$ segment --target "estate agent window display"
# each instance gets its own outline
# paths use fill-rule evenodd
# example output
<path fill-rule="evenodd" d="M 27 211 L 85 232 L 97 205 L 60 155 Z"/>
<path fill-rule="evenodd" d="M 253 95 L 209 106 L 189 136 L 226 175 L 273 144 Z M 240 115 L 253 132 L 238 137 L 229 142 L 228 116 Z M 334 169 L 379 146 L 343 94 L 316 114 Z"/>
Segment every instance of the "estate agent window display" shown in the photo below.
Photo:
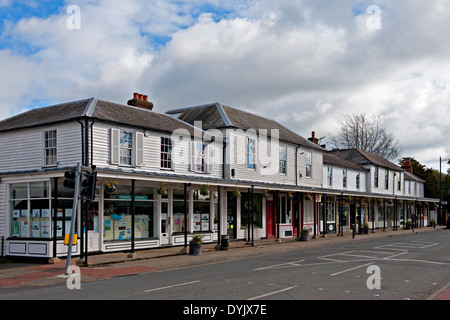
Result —
<path fill-rule="evenodd" d="M 62 181 L 58 181 L 58 190 L 56 208 L 52 208 L 52 201 L 55 196 L 55 183 L 48 181 L 15 183 L 9 185 L 10 236 L 13 238 L 24 238 L 48 240 L 53 237 L 55 231 L 53 222 L 56 218 L 56 238 L 63 239 L 64 234 L 69 232 L 72 218 L 73 196 L 73 190 L 65 188 Z"/>
<path fill-rule="evenodd" d="M 113 191 L 105 187 L 104 196 L 104 216 L 103 241 L 130 241 L 132 224 L 131 205 L 132 200 L 131 185 L 123 185 L 123 183 L 118 183 Z M 135 228 L 135 239 L 144 239 L 153 238 L 157 236 L 155 220 L 157 204 L 156 187 L 151 187 L 140 185 L 137 181 L 135 189 L 135 218 L 134 222 Z"/>

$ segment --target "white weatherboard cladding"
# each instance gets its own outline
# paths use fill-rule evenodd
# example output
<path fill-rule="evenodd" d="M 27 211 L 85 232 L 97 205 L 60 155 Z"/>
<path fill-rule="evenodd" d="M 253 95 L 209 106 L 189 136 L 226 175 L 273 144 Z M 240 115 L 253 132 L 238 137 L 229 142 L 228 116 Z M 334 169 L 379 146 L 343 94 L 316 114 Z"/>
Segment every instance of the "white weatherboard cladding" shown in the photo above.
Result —
<path fill-rule="evenodd" d="M 93 132 L 94 140 L 94 150 L 93 163 L 99 167 L 106 167 L 112 169 L 116 169 L 122 167 L 128 170 L 144 171 L 151 172 L 163 172 L 182 175 L 191 174 L 198 176 L 222 178 L 222 145 L 221 141 L 211 143 L 208 147 L 208 156 L 206 157 L 210 163 L 209 173 L 204 173 L 192 172 L 190 164 L 191 160 L 191 137 L 175 135 L 153 131 L 124 126 L 113 126 L 110 124 L 98 122 L 94 124 Z M 130 167 L 124 166 L 120 166 L 113 155 L 114 145 L 113 147 L 114 135 L 120 130 L 132 132 L 134 141 L 133 146 L 133 165 Z M 161 169 L 161 137 L 172 138 L 172 155 L 173 165 L 172 169 Z"/>
<path fill-rule="evenodd" d="M 350 191 L 359 192 L 366 192 L 367 188 L 366 187 L 366 172 L 362 171 L 354 170 L 342 167 L 334 166 L 325 164 L 323 167 L 323 187 L 338 190 Z M 332 169 L 332 185 L 330 186 L 328 182 L 328 169 L 330 166 Z M 343 184 L 344 170 L 348 171 L 347 172 L 347 187 L 343 189 Z M 360 186 L 358 190 L 356 184 L 356 178 L 359 173 L 360 179 Z"/>
<path fill-rule="evenodd" d="M 58 167 L 75 166 L 77 162 L 81 162 L 81 133 L 80 124 L 76 122 L 57 124 L 46 127 L 39 127 L 2 133 L 0 136 L 0 145 L 2 145 L 0 153 L 0 172 L 9 172 L 31 170 L 41 170 L 44 166 L 44 141 L 45 131 L 53 130 L 57 130 L 57 163 Z"/>
<path fill-rule="evenodd" d="M 226 178 L 233 178 L 238 180 L 257 181 L 290 185 L 295 185 L 298 181 L 298 185 L 320 187 L 322 184 L 322 153 L 312 149 L 299 147 L 295 145 L 281 141 L 272 145 L 270 138 L 267 140 L 251 131 L 235 130 L 228 130 L 222 133 L 227 136 L 226 162 Z M 248 168 L 247 163 L 247 154 L 248 138 L 256 139 L 256 164 L 255 169 Z M 279 172 L 279 146 L 286 146 L 287 153 L 286 174 Z M 311 152 L 312 156 L 312 177 L 306 177 L 305 151 Z M 297 151 L 297 169 L 295 164 L 296 158 L 295 154 Z M 231 176 L 231 169 L 234 169 L 234 177 Z M 272 146 L 275 146 L 275 150 L 272 150 Z M 300 176 L 296 180 L 296 174 Z"/>

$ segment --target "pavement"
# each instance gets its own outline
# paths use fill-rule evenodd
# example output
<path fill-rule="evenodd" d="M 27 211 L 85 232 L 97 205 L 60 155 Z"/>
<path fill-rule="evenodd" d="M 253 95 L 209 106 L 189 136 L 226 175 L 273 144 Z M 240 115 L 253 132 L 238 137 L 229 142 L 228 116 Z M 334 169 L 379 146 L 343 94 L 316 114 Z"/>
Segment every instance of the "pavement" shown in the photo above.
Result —
<path fill-rule="evenodd" d="M 285 238 L 278 241 L 271 239 L 255 240 L 253 246 L 243 241 L 230 241 L 228 250 L 216 250 L 217 243 L 203 244 L 202 256 L 191 256 L 181 247 L 169 247 L 135 251 L 134 257 L 129 257 L 129 252 L 122 252 L 92 255 L 88 255 L 88 266 L 84 266 L 84 261 L 79 261 L 79 257 L 73 257 L 71 265 L 79 265 L 82 282 L 99 280 L 128 275 L 167 271 L 172 269 L 183 268 L 206 264 L 224 262 L 265 255 L 276 254 L 288 251 L 308 249 L 326 245 L 358 241 L 367 241 L 380 237 L 393 237 L 407 234 L 413 232 L 419 233 L 441 231 L 441 227 L 432 228 L 426 227 L 412 230 L 397 229 L 399 230 L 386 229 L 386 231 L 377 230 L 366 235 L 357 235 L 353 240 L 352 233 L 345 233 L 343 237 L 335 234 L 329 234 L 325 237 L 319 236 L 315 239 L 311 237 L 310 241 L 297 241 L 293 238 Z M 19 263 L 15 262 L 0 263 L 0 288 L 16 288 L 26 286 L 45 286 L 66 283 L 68 278 L 65 274 L 67 260 L 61 259 L 60 263 L 54 264 Z M 430 295 L 426 300 L 450 300 L 450 280 Z"/>

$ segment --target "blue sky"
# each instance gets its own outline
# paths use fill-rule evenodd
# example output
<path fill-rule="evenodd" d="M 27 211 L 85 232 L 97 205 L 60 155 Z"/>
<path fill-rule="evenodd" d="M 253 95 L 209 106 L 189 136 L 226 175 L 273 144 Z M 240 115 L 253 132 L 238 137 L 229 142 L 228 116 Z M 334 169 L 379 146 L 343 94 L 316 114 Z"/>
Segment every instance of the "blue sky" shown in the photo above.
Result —
<path fill-rule="evenodd" d="M 356 112 L 385 115 L 385 122 L 403 146 L 402 156 L 410 156 L 427 165 L 437 167 L 436 159 L 450 157 L 450 147 L 447 137 L 450 130 L 450 37 L 450 4 L 448 0 L 423 1 L 419 0 L 378 1 L 254 0 L 128 0 L 24 1 L 0 0 L 0 120 L 27 109 L 93 97 L 126 104 L 133 92 L 146 93 L 155 104 L 155 111 L 164 112 L 169 109 L 219 101 L 225 104 L 275 119 L 306 138 L 314 131 L 322 137 L 335 133 L 342 116 Z M 79 5 L 81 12 L 81 30 L 68 30 L 66 25 L 68 5 Z M 377 4 L 381 12 L 381 30 L 369 29 L 367 7 Z"/>

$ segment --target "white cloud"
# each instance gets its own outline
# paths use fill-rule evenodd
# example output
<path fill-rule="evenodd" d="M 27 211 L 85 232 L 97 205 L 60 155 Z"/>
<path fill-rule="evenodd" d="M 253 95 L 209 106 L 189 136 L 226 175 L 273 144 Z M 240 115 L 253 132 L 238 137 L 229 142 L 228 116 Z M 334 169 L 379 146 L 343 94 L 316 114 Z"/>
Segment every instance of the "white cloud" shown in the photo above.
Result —
<path fill-rule="evenodd" d="M 163 112 L 170 107 L 180 107 L 217 101 L 273 118 L 305 137 L 314 130 L 321 137 L 334 132 L 343 115 L 354 112 L 385 113 L 387 126 L 398 137 L 404 148 L 403 156 L 412 156 L 424 164 L 436 166 L 436 156 L 450 157 L 450 145 L 446 138 L 450 128 L 450 76 L 450 39 L 447 35 L 450 28 L 450 1 L 374 1 L 381 9 L 381 30 L 367 29 L 367 8 L 373 1 L 260 0 L 247 1 L 241 0 L 150 1 L 80 0 L 75 3 L 81 8 L 81 30 L 66 29 L 66 10 L 44 19 L 35 18 L 23 19 L 15 24 L 7 21 L 1 39 L 12 39 L 12 48 L 0 49 L 0 64 L 6 68 L 0 75 L 0 118 L 15 113 L 37 100 L 69 101 L 94 96 L 124 104 L 134 91 L 146 92 L 155 103 L 155 110 Z M 9 2 L 0 0 L 0 6 Z"/>

